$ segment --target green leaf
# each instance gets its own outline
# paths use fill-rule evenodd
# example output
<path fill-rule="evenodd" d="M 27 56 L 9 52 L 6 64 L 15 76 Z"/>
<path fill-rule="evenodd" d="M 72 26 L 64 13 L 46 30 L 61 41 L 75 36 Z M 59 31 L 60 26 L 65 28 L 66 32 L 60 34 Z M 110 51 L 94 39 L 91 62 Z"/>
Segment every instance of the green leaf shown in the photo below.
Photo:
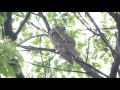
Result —
<path fill-rule="evenodd" d="M 55 60 L 54 63 L 56 67 L 58 64 L 58 60 Z"/>
<path fill-rule="evenodd" d="M 49 22 L 53 21 L 53 19 L 57 16 L 56 12 L 50 12 L 46 13 L 47 18 Z"/>
<path fill-rule="evenodd" d="M 81 78 L 83 78 L 83 74 L 79 73 L 78 72 L 78 76 Z"/>
<path fill-rule="evenodd" d="M 68 19 L 67 26 L 71 27 L 75 25 L 75 22 L 74 17 L 71 17 Z"/>
<path fill-rule="evenodd" d="M 0 12 L 0 24 L 4 24 L 4 22 L 6 19 L 6 13 L 4 12 Z"/>

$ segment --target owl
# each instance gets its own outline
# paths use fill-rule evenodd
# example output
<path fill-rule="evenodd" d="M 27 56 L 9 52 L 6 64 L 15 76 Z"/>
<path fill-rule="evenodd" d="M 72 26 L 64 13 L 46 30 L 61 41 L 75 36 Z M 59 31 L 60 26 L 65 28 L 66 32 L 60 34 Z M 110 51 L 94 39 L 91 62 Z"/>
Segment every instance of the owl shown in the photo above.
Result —
<path fill-rule="evenodd" d="M 79 54 L 76 50 L 75 48 L 76 44 L 75 39 L 74 41 L 74 37 L 73 39 L 67 32 L 66 34 L 66 30 L 65 27 L 61 26 L 57 26 L 59 25 L 55 26 L 52 30 L 50 30 L 49 36 L 52 43 L 56 51 L 60 56 L 66 60 L 71 64 L 73 65 L 74 64 L 74 60 L 73 56 L 79 56 Z"/>

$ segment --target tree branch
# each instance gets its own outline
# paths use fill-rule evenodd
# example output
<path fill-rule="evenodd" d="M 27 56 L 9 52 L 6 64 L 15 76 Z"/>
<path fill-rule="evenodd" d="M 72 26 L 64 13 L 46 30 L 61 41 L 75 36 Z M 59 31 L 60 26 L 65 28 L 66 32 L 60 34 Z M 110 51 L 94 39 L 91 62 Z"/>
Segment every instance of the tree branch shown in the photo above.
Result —
<path fill-rule="evenodd" d="M 5 22 L 4 23 L 4 34 L 5 36 L 9 36 L 12 40 L 13 41 L 17 39 L 16 35 L 15 34 L 12 30 L 12 12 L 7 12 L 7 18 Z M 22 69 L 21 72 L 18 74 L 16 74 L 16 78 L 24 78 L 24 76 L 22 72 Z M 17 61 L 16 59 L 17 63 L 18 65 L 19 63 L 18 59 Z M 12 67 L 14 66 L 12 65 L 11 65 Z M 21 68 L 21 67 L 20 66 L 20 68 Z"/>
<path fill-rule="evenodd" d="M 41 37 L 46 35 L 44 34 L 39 35 L 33 36 L 27 39 L 22 42 L 19 43 L 18 45 L 19 45 L 35 37 Z"/>
<path fill-rule="evenodd" d="M 15 36 L 13 31 L 12 30 L 12 12 L 7 12 L 7 16 L 6 14 L 7 18 L 6 21 L 4 23 L 4 35 L 9 37 L 10 38 L 14 41 L 17 37 L 13 37 Z"/>
<path fill-rule="evenodd" d="M 100 30 L 99 28 L 93 19 L 87 11 L 86 14 L 90 19 L 94 26 L 95 26 L 97 31 L 98 31 L 101 38 L 110 49 L 112 53 L 117 53 L 115 54 L 119 53 L 115 51 L 112 47 L 109 42 L 104 35 Z"/>
<path fill-rule="evenodd" d="M 117 21 L 117 15 L 113 12 L 108 12 L 111 17 L 112 15 L 112 17 L 117 23 L 118 19 Z"/>
<path fill-rule="evenodd" d="M 101 29 L 112 29 L 110 30 L 115 29 L 117 28 L 115 28 L 98 28 Z M 91 28 L 91 30 L 99 30 L 97 29 Z M 88 29 L 80 29 L 83 30 L 90 30 Z M 98 36 L 99 36 L 99 35 L 98 34 Z"/>
<path fill-rule="evenodd" d="M 43 14 L 44 13 L 40 12 L 38 14 L 43 20 L 45 24 L 48 31 L 49 33 L 51 29 L 48 22 L 46 18 Z"/>
<path fill-rule="evenodd" d="M 96 69 L 94 67 L 86 63 L 86 62 L 83 61 L 80 61 L 80 59 L 78 58 L 76 59 L 76 62 L 82 66 L 85 70 L 89 71 L 87 73 L 90 75 L 93 76 L 93 77 L 98 78 L 98 77 L 101 78 L 101 76 L 100 76 L 96 73 L 93 71 L 94 70 L 100 73 L 105 76 L 104 76 L 109 77 L 107 75 L 103 74 L 103 73 Z M 19 45 L 21 47 L 29 50 L 44 50 L 44 51 L 49 51 L 55 53 L 55 49 L 37 48 L 37 47 L 32 47 L 32 46 L 21 46 L 21 45 Z M 91 70 L 90 68 L 92 68 Z M 94 69 L 92 70 L 92 69 Z"/>
<path fill-rule="evenodd" d="M 70 70 L 66 70 L 57 68 L 49 67 L 48 67 L 44 65 L 40 65 L 28 62 L 25 62 L 35 66 L 43 67 L 52 69 L 57 70 L 68 72 L 72 72 L 81 73 L 87 74 L 88 73 L 80 71 Z"/>
<path fill-rule="evenodd" d="M 120 57 L 120 15 L 116 13 L 112 12 L 108 12 L 110 16 L 113 16 L 111 17 L 115 20 L 117 29 L 118 31 L 116 41 L 116 45 L 115 49 L 118 53 L 119 54 L 115 54 L 113 55 L 114 61 L 112 64 L 110 75 L 111 78 L 116 78 L 117 76 L 117 71 L 119 73 Z"/>
<path fill-rule="evenodd" d="M 78 58 L 75 60 L 77 64 L 78 63 L 81 67 L 82 65 L 83 69 L 86 69 L 84 70 L 88 72 L 87 73 L 93 77 L 98 78 L 103 78 L 100 76 L 96 73 L 94 72 L 96 71 L 100 73 L 105 76 L 107 77 L 109 77 L 100 71 L 94 68 L 94 67 L 83 61 L 80 61 L 82 60 Z M 19 45 L 20 47 L 30 50 L 40 50 L 49 51 L 55 53 L 55 49 L 52 49 L 40 48 L 29 46 L 23 46 Z M 95 71 L 93 71 L 94 69 Z M 92 69 L 93 69 L 93 70 L 92 71 Z"/>
<path fill-rule="evenodd" d="M 98 36 L 100 35 L 95 32 L 91 30 L 93 29 L 87 27 L 87 26 L 76 14 L 75 12 L 74 14 L 76 17 L 87 29 L 88 30 L 94 34 Z"/>
<path fill-rule="evenodd" d="M 31 12 L 28 12 L 25 17 L 18 29 L 16 33 L 15 32 L 16 36 L 17 36 L 22 29 L 25 24 L 29 18 L 31 14 Z"/>
<path fill-rule="evenodd" d="M 49 33 L 43 29 L 41 29 L 37 26 L 31 22 L 30 22 L 32 26 L 34 26 L 36 29 L 41 30 L 47 33 Z"/>
<path fill-rule="evenodd" d="M 49 51 L 55 53 L 57 53 L 55 51 L 57 50 L 53 49 L 41 48 L 31 46 L 27 46 L 17 45 L 19 47 L 26 49 L 30 51 L 34 50 L 38 50 Z"/>
<path fill-rule="evenodd" d="M 109 78 L 109 76 L 103 73 L 97 69 L 95 68 L 91 65 L 85 62 L 79 57 L 75 57 L 73 56 L 76 63 L 80 65 L 88 74 L 94 78 L 104 78 L 97 74 L 99 73 L 106 77 Z M 96 73 L 97 71 L 98 73 Z M 95 73 L 95 71 L 96 71 L 96 72 Z"/>
<path fill-rule="evenodd" d="M 92 35 L 94 36 L 89 37 L 88 42 L 87 54 L 86 61 L 87 63 L 88 59 L 89 49 L 90 43 L 90 39 L 96 35 Z"/>

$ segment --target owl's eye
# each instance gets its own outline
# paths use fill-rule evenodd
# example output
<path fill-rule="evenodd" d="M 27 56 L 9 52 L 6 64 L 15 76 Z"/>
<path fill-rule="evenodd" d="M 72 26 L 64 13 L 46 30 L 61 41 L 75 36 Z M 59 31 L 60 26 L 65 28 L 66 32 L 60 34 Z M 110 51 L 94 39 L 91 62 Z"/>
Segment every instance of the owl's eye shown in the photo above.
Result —
<path fill-rule="evenodd" d="M 65 27 L 58 25 L 60 26 L 56 26 L 55 28 L 60 31 L 65 31 Z"/>

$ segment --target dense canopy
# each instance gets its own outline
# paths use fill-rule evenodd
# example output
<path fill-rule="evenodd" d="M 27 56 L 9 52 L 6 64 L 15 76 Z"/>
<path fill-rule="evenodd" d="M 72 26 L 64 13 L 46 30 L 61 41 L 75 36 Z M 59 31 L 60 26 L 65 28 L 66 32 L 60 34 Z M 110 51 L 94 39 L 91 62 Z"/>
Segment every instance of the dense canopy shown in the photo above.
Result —
<path fill-rule="evenodd" d="M 1 78 L 119 78 L 120 76 L 120 70 L 119 68 L 120 62 L 120 16 L 119 12 L 0 12 L 0 74 Z M 49 37 L 49 33 L 53 28 L 56 24 L 62 26 L 66 28 L 66 33 L 70 35 L 71 37 L 75 39 L 76 44 L 75 48 L 80 54 L 81 59 L 82 57 L 82 61 L 78 61 L 76 57 L 75 60 L 75 64 L 73 65 L 69 64 L 65 59 L 61 58 L 59 54 L 56 51 Z"/>

